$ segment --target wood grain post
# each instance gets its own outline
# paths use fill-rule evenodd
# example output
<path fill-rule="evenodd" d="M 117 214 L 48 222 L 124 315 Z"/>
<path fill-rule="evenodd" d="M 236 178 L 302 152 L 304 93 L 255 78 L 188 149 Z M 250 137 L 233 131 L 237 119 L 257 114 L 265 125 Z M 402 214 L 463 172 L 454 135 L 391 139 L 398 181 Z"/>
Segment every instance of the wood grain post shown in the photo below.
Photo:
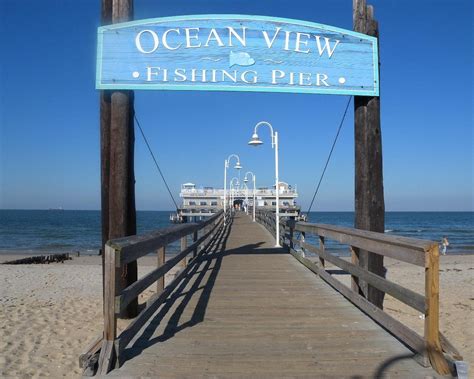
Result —
<path fill-rule="evenodd" d="M 450 373 L 448 364 L 443 354 L 439 336 L 439 249 L 437 244 L 433 244 L 428 253 L 428 257 L 425 268 L 425 340 L 426 348 L 431 365 L 440 375 L 446 375 Z"/>
<path fill-rule="evenodd" d="M 117 358 L 117 353 L 115 349 L 115 344 L 117 324 L 117 320 L 115 304 L 115 296 L 119 294 L 119 290 L 117 284 L 120 275 L 120 271 L 116 266 L 116 253 L 114 249 L 106 245 L 104 252 L 105 260 L 104 281 L 105 285 L 104 298 L 104 337 L 99 358 L 99 367 L 98 375 L 105 375 L 114 368 Z"/>
<path fill-rule="evenodd" d="M 325 250 L 325 240 L 323 236 L 319 236 L 319 248 L 324 254 Z M 319 258 L 320 266 L 323 270 L 325 267 L 325 262 L 324 258 Z"/>
<path fill-rule="evenodd" d="M 101 247 L 102 269 L 102 283 L 103 295 L 105 292 L 105 245 L 109 238 L 109 183 L 110 161 L 110 128 L 111 106 L 111 96 L 110 91 L 100 91 L 100 148 L 101 170 L 101 234 L 102 240 Z M 112 23 L 112 0 L 101 0 L 101 24 L 106 25 Z"/>
<path fill-rule="evenodd" d="M 385 210 L 383 184 L 382 149 L 380 117 L 380 97 L 354 96 L 354 103 L 355 113 L 354 117 L 355 159 L 355 228 L 384 233 L 384 214 Z M 353 13 L 354 31 L 378 37 L 378 25 L 374 18 L 373 7 L 366 5 L 366 0 L 353 0 Z M 358 261 L 359 265 L 380 276 L 385 277 L 385 269 L 383 265 L 383 256 L 363 250 L 353 249 L 356 256 L 352 258 Z M 383 308 L 384 293 L 360 280 L 358 289 L 353 282 L 353 289 L 360 290 L 362 295 L 379 308 Z"/>
<path fill-rule="evenodd" d="M 157 250 L 157 266 L 160 267 L 164 265 L 165 261 L 166 247 L 164 246 Z M 161 293 L 164 289 L 165 285 L 165 275 L 162 275 L 157 281 L 157 293 Z"/>
<path fill-rule="evenodd" d="M 180 239 L 181 244 L 181 251 L 183 251 L 188 247 L 187 240 L 187 236 L 185 236 Z M 183 267 L 183 268 L 187 266 L 187 257 L 185 257 L 180 261 L 179 265 Z"/>
<path fill-rule="evenodd" d="M 196 230 L 193 234 L 193 243 L 195 243 L 198 239 L 198 231 Z M 196 247 L 193 252 L 193 256 L 194 258 L 196 257 L 198 252 L 199 246 L 196 246 Z"/>
<path fill-rule="evenodd" d="M 108 207 L 109 216 L 108 221 L 109 232 L 108 239 L 118 238 L 136 234 L 135 184 L 134 169 L 134 120 L 133 91 L 111 91 L 109 168 Z M 116 23 L 133 20 L 133 0 L 112 0 L 112 22 Z M 137 262 L 133 261 L 122 268 L 120 278 L 117 285 L 121 290 L 137 280 Z M 138 302 L 136 298 L 121 314 L 120 317 L 127 318 L 134 318 L 138 313 Z"/>

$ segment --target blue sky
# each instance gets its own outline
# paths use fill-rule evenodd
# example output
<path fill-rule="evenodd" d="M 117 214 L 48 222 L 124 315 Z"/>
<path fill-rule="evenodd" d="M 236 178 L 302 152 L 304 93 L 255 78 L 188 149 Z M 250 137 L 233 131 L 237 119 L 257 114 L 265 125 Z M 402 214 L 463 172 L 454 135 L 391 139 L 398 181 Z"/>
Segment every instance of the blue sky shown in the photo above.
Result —
<path fill-rule="evenodd" d="M 66 209 L 100 209 L 99 94 L 95 86 L 96 30 L 100 23 L 100 1 L 46 0 L 0 0 L 0 38 L 2 53 L 0 72 L 0 208 L 39 209 L 62 206 Z M 434 1 L 372 1 L 380 25 L 381 97 L 385 197 L 387 210 L 473 210 L 473 6 L 470 0 Z M 280 178 L 298 186 L 303 211 L 308 206 L 341 118 L 348 97 L 301 94 L 136 91 L 136 113 L 176 198 L 181 183 L 191 181 L 201 185 L 222 186 L 223 161 L 231 153 L 239 153 L 244 169 L 257 173 L 258 185 L 271 186 L 273 179 L 273 155 L 267 131 L 262 137 L 266 143 L 260 150 L 247 146 L 254 124 L 262 120 L 270 121 L 280 136 Z M 293 1 L 165 1 L 135 0 L 135 19 L 199 13 L 234 13 L 287 17 L 352 29 L 352 0 Z M 353 210 L 354 171 L 353 115 L 351 107 L 313 210 Z M 141 136 L 136 133 L 136 209 L 154 210 L 172 209 L 173 205 L 155 168 Z"/>

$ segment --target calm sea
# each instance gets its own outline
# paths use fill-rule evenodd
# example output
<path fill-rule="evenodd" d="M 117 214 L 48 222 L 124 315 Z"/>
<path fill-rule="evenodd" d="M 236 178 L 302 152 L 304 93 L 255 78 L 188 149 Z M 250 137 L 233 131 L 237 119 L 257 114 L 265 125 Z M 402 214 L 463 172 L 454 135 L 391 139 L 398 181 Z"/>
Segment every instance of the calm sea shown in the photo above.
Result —
<path fill-rule="evenodd" d="M 38 210 L 0 210 L 0 253 L 7 251 L 24 252 L 31 249 L 33 253 L 80 251 L 84 253 L 97 254 L 101 239 L 100 211 Z M 386 212 L 386 232 L 391 234 L 429 240 L 440 241 L 443 236 L 447 236 L 450 243 L 447 254 L 459 254 L 474 253 L 474 212 Z M 138 233 L 143 233 L 169 226 L 169 211 L 137 211 L 137 223 Z M 312 222 L 324 223 L 352 227 L 354 218 L 354 212 L 313 212 L 308 219 Z M 339 249 L 337 244 L 328 243 L 328 248 Z M 174 245 L 168 251 L 177 251 L 178 246 Z"/>

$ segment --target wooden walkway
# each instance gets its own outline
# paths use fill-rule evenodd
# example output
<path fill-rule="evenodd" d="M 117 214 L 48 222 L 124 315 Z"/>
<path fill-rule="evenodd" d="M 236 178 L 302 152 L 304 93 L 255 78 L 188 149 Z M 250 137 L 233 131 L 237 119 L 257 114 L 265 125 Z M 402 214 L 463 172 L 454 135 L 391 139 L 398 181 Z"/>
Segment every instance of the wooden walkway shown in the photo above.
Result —
<path fill-rule="evenodd" d="M 118 377 L 196 378 L 269 378 L 368 377 L 413 378 L 438 377 L 433 370 L 422 367 L 412 359 L 413 354 L 399 342 L 317 276 L 301 264 L 291 255 L 273 248 L 273 238 L 260 224 L 254 223 L 244 213 L 239 213 L 220 237 L 217 244 L 191 269 L 190 273 L 124 352 L 124 362 L 120 368 L 112 371 L 109 376 Z"/>

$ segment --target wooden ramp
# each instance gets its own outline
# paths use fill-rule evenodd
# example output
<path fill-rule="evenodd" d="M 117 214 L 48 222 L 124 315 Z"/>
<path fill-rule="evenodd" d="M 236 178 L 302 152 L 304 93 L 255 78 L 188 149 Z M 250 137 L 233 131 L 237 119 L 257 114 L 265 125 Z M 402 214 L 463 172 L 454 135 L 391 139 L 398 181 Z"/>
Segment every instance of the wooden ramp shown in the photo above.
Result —
<path fill-rule="evenodd" d="M 293 256 L 273 247 L 273 238 L 260 224 L 254 223 L 243 212 L 238 214 L 220 237 L 217 245 L 194 266 L 166 303 L 162 305 L 144 328 L 125 350 L 121 367 L 111 372 L 108 376 L 123 377 L 191 378 L 273 378 L 364 377 L 415 378 L 438 377 L 433 370 L 422 367 L 412 359 L 414 354 L 317 276 L 297 261 Z"/>

